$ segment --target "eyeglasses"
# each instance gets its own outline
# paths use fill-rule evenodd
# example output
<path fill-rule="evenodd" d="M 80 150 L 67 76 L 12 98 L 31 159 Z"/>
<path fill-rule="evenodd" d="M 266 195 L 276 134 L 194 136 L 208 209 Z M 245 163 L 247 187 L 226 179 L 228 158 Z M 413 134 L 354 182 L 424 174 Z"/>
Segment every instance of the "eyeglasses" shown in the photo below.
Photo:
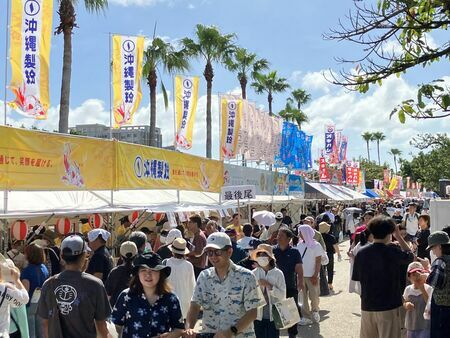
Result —
<path fill-rule="evenodd" d="M 205 252 L 208 257 L 212 257 L 214 256 L 218 257 L 222 256 L 225 252 L 224 250 L 209 250 Z"/>

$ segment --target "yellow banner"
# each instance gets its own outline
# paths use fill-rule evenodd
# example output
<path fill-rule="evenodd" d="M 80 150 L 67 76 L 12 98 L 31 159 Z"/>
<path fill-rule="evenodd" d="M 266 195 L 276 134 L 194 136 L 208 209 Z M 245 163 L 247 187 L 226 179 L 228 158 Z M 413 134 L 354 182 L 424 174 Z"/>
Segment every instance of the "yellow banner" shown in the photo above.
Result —
<path fill-rule="evenodd" d="M 117 189 L 175 189 L 219 192 L 223 184 L 223 162 L 218 161 L 161 149 L 148 147 L 119 142 L 117 146 Z"/>
<path fill-rule="evenodd" d="M 60 135 L 52 133 L 46 133 L 0 126 L 0 189 L 21 190 L 57 190 L 112 189 L 114 182 L 113 178 L 114 168 L 114 145 L 112 141 Z"/>
<path fill-rule="evenodd" d="M 41 120 L 47 118 L 47 111 L 50 105 L 49 94 L 49 64 L 52 29 L 53 7 L 53 0 L 13 0 L 11 10 L 10 49 L 10 58 L 12 73 L 10 87 L 15 97 L 14 101 L 10 102 L 10 106 L 18 112 L 26 116 Z"/>
<path fill-rule="evenodd" d="M 175 95 L 176 129 L 176 137 L 175 144 L 178 149 L 190 149 L 193 143 L 192 139 L 198 96 L 199 77 L 191 77 L 175 76 Z"/>
<path fill-rule="evenodd" d="M 241 120 L 242 108 L 242 99 L 231 99 L 226 97 L 222 97 L 221 102 L 222 129 L 221 138 L 221 144 L 220 149 L 221 159 L 227 159 L 234 158 L 236 155 L 237 146 Z"/>
<path fill-rule="evenodd" d="M 393 176 L 390 182 L 389 188 L 388 190 L 392 192 L 393 191 L 397 188 L 398 182 L 397 176 Z"/>
<path fill-rule="evenodd" d="M 133 121 L 133 115 L 137 110 L 141 101 L 142 96 L 141 87 L 141 82 L 143 62 L 144 41 L 144 37 L 127 36 L 113 35 L 112 40 L 112 58 L 113 80 L 113 105 L 114 123 L 113 128 L 118 128 L 122 126 L 131 124 Z"/>

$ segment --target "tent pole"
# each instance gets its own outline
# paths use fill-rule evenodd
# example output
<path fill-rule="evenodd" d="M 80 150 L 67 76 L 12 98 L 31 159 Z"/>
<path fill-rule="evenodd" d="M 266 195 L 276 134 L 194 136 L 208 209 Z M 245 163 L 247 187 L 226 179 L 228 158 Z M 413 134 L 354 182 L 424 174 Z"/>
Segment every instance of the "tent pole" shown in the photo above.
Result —
<path fill-rule="evenodd" d="M 177 204 L 180 204 L 180 191 L 181 190 L 177 189 Z"/>

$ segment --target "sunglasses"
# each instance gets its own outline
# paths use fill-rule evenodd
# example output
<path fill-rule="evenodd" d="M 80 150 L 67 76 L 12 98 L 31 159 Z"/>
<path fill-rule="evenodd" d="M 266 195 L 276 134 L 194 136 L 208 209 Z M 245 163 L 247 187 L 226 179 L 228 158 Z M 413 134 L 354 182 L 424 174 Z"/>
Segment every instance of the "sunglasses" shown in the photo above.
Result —
<path fill-rule="evenodd" d="M 212 257 L 214 256 L 219 257 L 223 255 L 224 255 L 225 251 L 226 250 L 209 250 L 205 252 L 208 257 Z"/>

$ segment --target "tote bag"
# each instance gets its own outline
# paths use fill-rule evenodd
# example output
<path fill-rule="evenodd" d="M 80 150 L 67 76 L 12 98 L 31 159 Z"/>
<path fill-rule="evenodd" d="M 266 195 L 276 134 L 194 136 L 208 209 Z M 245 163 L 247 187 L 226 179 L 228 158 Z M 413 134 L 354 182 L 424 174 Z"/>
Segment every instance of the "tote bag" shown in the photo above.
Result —
<path fill-rule="evenodd" d="M 275 326 L 279 330 L 291 327 L 296 324 L 300 321 L 300 317 L 299 312 L 297 306 L 293 297 L 274 303 L 272 306 L 272 314 Z"/>

